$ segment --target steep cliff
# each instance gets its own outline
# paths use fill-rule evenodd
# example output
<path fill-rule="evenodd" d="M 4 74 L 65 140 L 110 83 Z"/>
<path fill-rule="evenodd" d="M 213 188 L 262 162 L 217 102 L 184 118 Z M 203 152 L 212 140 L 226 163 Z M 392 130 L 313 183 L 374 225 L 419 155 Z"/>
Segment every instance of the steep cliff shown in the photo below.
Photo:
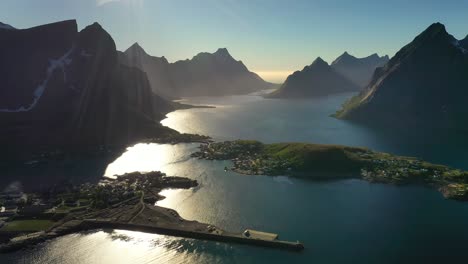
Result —
<path fill-rule="evenodd" d="M 157 123 L 157 109 L 146 74 L 140 70 L 120 64 L 113 39 L 99 24 L 95 23 L 78 32 L 76 21 L 71 20 L 22 30 L 0 30 L 0 82 L 3 88 L 0 92 L 0 144 L 30 147 L 52 145 L 74 147 L 78 148 L 82 146 L 124 144 L 149 136 L 168 131 Z"/>

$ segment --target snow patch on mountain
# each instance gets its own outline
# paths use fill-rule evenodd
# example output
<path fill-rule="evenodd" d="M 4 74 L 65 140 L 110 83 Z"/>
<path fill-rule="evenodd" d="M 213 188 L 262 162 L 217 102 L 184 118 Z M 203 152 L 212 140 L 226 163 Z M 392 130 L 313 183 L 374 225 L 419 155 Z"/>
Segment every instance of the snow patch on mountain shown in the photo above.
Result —
<path fill-rule="evenodd" d="M 47 70 L 47 74 L 46 78 L 42 81 L 34 91 L 33 96 L 33 101 L 31 105 L 27 106 L 22 106 L 16 109 L 0 109 L 0 112 L 14 113 L 21 112 L 27 112 L 31 110 L 35 107 L 42 96 L 47 86 L 49 81 L 52 77 L 54 72 L 58 69 L 62 70 L 64 82 L 67 82 L 66 66 L 72 63 L 71 55 L 74 49 L 72 48 L 66 53 L 58 59 L 49 59 L 49 66 Z"/>

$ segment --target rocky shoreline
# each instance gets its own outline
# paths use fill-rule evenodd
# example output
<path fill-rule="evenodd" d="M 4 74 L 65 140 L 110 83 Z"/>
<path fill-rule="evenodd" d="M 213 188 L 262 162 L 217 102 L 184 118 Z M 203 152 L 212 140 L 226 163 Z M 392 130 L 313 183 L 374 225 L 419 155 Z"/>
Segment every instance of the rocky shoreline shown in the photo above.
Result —
<path fill-rule="evenodd" d="M 26 194 L 47 204 L 47 200 L 64 200 L 58 206 L 31 214 L 20 208 L 17 214 L 12 216 L 0 230 L 0 236 L 5 237 L 8 242 L 0 244 L 0 253 L 9 252 L 31 246 L 49 239 L 76 232 L 88 230 L 83 224 L 84 219 L 104 219 L 111 222 L 131 222 L 139 216 L 147 206 L 151 206 L 164 197 L 158 194 L 164 189 L 171 188 L 188 189 L 198 186 L 198 181 L 182 177 L 167 176 L 160 172 L 152 172 L 146 173 L 135 172 L 122 175 L 117 175 L 113 178 L 105 178 L 96 184 L 83 184 L 76 186 L 64 186 L 63 191 L 57 191 L 57 188 L 46 193 L 32 193 Z M 9 226 L 19 222 L 23 223 L 28 221 L 33 223 L 38 219 L 47 219 L 53 223 L 52 227 L 36 232 L 18 230 L 14 232 L 9 232 Z M 77 203 L 81 202 L 81 206 L 77 206 L 76 210 L 68 204 L 70 199 L 76 199 Z M 161 208 L 154 213 L 157 217 L 162 211 L 171 209 Z M 172 219 L 176 224 L 182 221 Z M 176 212 L 172 210 L 172 215 L 177 216 Z"/>
<path fill-rule="evenodd" d="M 73 233 L 103 229 L 120 229 L 190 238 L 251 245 L 298 251 L 305 249 L 301 243 L 277 240 L 277 235 L 253 230 L 249 231 L 259 236 L 246 236 L 242 233 L 233 233 L 225 231 L 215 226 L 194 221 L 185 220 L 174 210 L 154 205 L 157 201 L 165 198 L 158 194 L 162 189 L 171 188 L 180 188 L 187 189 L 198 186 L 198 181 L 180 177 L 171 177 L 159 172 L 142 173 L 134 172 L 103 179 L 98 185 L 82 185 L 75 189 L 74 194 L 79 193 L 79 199 L 89 198 L 93 201 L 83 210 L 75 211 L 67 213 L 50 228 L 36 232 L 28 232 L 11 238 L 8 242 L 0 244 L 0 253 L 7 253 L 31 247 L 48 240 Z M 31 220 L 36 218 L 36 216 L 30 216 Z M 0 228 L 0 236 L 3 232 Z"/>

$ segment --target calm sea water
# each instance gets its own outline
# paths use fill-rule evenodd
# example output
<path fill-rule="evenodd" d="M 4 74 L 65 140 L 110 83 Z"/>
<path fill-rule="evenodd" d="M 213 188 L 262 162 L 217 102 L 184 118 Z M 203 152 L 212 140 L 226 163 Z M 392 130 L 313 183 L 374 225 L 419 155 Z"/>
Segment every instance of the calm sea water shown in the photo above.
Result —
<path fill-rule="evenodd" d="M 371 184 L 357 180 L 326 182 L 313 182 L 283 177 L 247 176 L 223 171 L 230 162 L 194 160 L 188 157 L 198 144 L 182 144 L 174 146 L 151 144 L 139 144 L 134 146 L 106 168 L 105 175 L 111 175 L 134 171 L 162 170 L 168 174 L 193 178 L 200 182 L 200 187 L 190 190 L 167 190 L 162 193 L 168 198 L 157 204 L 176 209 L 183 217 L 214 224 L 231 231 L 241 231 L 247 227 L 278 233 L 283 240 L 300 240 L 307 248 L 303 253 L 289 252 L 245 246 L 201 241 L 117 230 L 108 230 L 70 235 L 46 242 L 32 249 L 0 256 L 0 263 L 456 263 L 465 263 L 468 256 L 468 203 L 445 200 L 437 191 L 419 186 L 398 187 L 389 185 Z M 364 146 L 397 154 L 416 156 L 433 161 L 467 169 L 468 143 L 459 135 L 448 135 L 440 132 L 384 131 L 367 128 L 329 117 L 350 94 L 344 94 L 323 98 L 303 101 L 267 100 L 257 96 L 244 96 L 190 99 L 189 103 L 216 106 L 216 109 L 191 109 L 170 113 L 163 123 L 181 132 L 207 134 L 218 140 L 243 138 L 261 140 L 265 142 L 296 141 Z"/>

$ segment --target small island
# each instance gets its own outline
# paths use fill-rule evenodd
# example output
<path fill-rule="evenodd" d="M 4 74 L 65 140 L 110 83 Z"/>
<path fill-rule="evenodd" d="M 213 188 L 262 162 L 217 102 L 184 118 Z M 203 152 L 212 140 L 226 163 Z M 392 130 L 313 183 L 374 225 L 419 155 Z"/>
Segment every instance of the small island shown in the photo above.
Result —
<path fill-rule="evenodd" d="M 192 157 L 211 160 L 230 160 L 234 163 L 231 170 L 241 174 L 277 176 L 283 175 L 313 180 L 327 180 L 353 178 L 357 178 L 376 183 L 385 183 L 401 185 L 422 183 L 435 187 L 447 198 L 464 201 L 468 200 L 468 172 L 455 169 L 442 165 L 432 164 L 413 157 L 405 157 L 379 152 L 375 152 L 365 148 L 334 145 L 327 145 L 300 143 L 286 143 L 266 144 L 256 141 L 238 140 L 205 144 L 201 145 L 199 151 L 192 154 Z"/>

